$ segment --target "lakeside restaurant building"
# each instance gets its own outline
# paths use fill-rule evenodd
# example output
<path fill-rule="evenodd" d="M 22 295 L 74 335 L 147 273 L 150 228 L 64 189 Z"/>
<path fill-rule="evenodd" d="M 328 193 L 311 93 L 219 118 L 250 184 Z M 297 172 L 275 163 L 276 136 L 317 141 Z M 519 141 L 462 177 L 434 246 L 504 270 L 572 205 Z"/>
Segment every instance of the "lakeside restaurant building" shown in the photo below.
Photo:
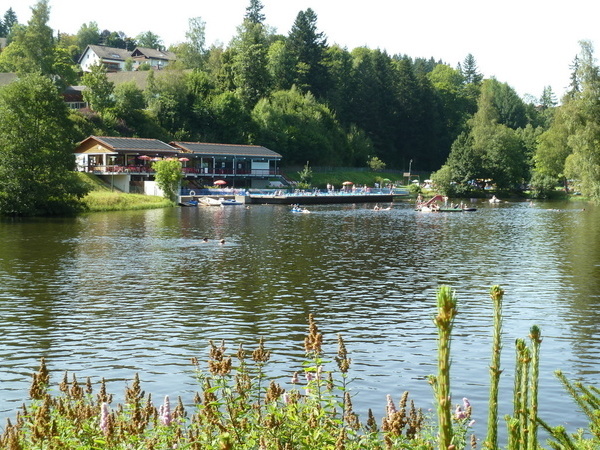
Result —
<path fill-rule="evenodd" d="M 107 183 L 124 192 L 149 193 L 145 183 L 154 181 L 154 172 L 152 162 L 172 157 L 181 161 L 184 180 L 190 189 L 213 185 L 216 179 L 226 180 L 229 187 L 240 188 L 263 188 L 268 186 L 271 180 L 281 181 L 281 174 L 278 164 L 283 156 L 262 146 L 187 142 L 172 142 L 168 144 L 156 139 L 89 136 L 75 148 L 77 171 L 91 173 L 104 178 Z"/>

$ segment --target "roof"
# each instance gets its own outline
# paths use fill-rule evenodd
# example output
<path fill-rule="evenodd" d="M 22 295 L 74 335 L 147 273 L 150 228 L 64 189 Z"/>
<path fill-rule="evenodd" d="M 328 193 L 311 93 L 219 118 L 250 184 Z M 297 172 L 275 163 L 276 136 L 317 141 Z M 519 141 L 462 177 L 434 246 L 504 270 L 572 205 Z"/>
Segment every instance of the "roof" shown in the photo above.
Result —
<path fill-rule="evenodd" d="M 100 59 L 117 60 L 124 61 L 131 57 L 131 52 L 125 49 L 118 48 L 99 45 L 88 45 L 88 46 L 80 58 L 80 62 L 86 53 L 88 49 L 92 50 Z"/>
<path fill-rule="evenodd" d="M 222 144 L 190 142 L 171 142 L 170 145 L 180 148 L 187 152 L 209 155 L 220 156 L 241 156 L 250 157 L 273 158 L 279 159 L 283 156 L 263 146 L 249 145 Z"/>
<path fill-rule="evenodd" d="M 177 59 L 175 53 L 172 52 L 149 48 L 140 47 L 136 47 L 136 49 L 131 53 L 131 57 L 143 56 L 149 59 L 159 59 L 171 61 L 175 61 Z"/>
<path fill-rule="evenodd" d="M 139 89 L 144 90 L 147 86 L 148 73 L 153 72 L 155 79 L 159 79 L 162 77 L 172 77 L 174 73 L 179 73 L 166 68 L 165 70 L 137 71 L 123 71 L 111 73 L 107 73 L 107 79 L 117 85 L 124 84 L 122 83 L 133 81 Z"/>
<path fill-rule="evenodd" d="M 9 72 L 5 72 L 7 73 L 0 73 L 0 86 L 4 86 L 9 84 L 18 79 L 18 75 L 15 73 Z"/>
<path fill-rule="evenodd" d="M 101 144 L 114 152 L 139 152 L 162 153 L 167 153 L 176 155 L 179 151 L 177 149 L 157 139 L 134 138 L 118 137 L 106 137 L 90 136 L 79 144 L 79 147 L 93 140 Z"/>

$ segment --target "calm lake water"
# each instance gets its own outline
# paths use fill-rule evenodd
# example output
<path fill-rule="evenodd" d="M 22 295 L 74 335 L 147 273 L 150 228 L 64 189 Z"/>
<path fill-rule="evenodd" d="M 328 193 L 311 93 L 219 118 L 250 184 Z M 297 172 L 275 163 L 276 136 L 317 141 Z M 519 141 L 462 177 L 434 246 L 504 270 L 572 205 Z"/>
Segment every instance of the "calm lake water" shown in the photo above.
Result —
<path fill-rule="evenodd" d="M 45 355 L 56 385 L 67 370 L 79 378 L 107 379 L 109 392 L 121 397 L 125 387 L 138 372 L 144 389 L 158 399 L 167 394 L 190 403 L 196 388 L 190 357 L 206 360 L 208 339 L 224 339 L 233 353 L 241 341 L 250 350 L 262 335 L 273 352 L 271 375 L 281 376 L 285 388 L 292 372 L 301 368 L 308 313 L 315 313 L 330 356 L 336 352 L 336 334 L 343 334 L 351 355 L 355 409 L 363 416 L 370 407 L 379 419 L 385 410 L 385 395 L 392 394 L 397 402 L 405 389 L 424 411 L 432 407 L 432 394 L 426 378 L 436 370 L 435 292 L 438 284 L 450 284 L 457 292 L 460 312 L 454 328 L 452 378 L 453 404 L 468 396 L 474 408 L 475 430 L 483 439 L 487 414 L 492 318 L 492 305 L 487 292 L 494 283 L 505 288 L 500 421 L 500 435 L 505 435 L 504 414 L 511 413 L 515 338 L 526 337 L 532 324 L 540 325 L 544 339 L 541 347 L 540 416 L 552 425 L 565 424 L 570 432 L 587 423 L 552 373 L 560 368 L 572 379 L 598 385 L 600 342 L 597 325 L 600 321 L 600 209 L 584 203 L 529 203 L 478 204 L 476 213 L 416 213 L 409 203 L 397 202 L 391 211 L 372 211 L 373 205 L 312 205 L 310 214 L 291 214 L 286 206 L 207 207 L 93 214 L 77 218 L 1 221 L 0 231 L 0 418 L 12 417 L 27 397 L 31 374 Z"/>

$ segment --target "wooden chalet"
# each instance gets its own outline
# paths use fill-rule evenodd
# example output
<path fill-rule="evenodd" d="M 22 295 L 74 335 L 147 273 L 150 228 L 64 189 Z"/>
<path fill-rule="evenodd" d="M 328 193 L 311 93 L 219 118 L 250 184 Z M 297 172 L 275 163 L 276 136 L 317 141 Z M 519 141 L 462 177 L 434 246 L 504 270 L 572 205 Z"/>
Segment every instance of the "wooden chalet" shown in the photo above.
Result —
<path fill-rule="evenodd" d="M 272 179 L 280 179 L 280 170 L 278 164 L 283 156 L 262 146 L 184 142 L 172 142 L 168 144 L 156 139 L 89 136 L 75 148 L 77 171 L 92 173 L 103 178 L 113 186 L 125 192 L 145 192 L 144 183 L 154 181 L 152 162 L 167 158 L 177 158 L 182 164 L 182 172 L 187 185 L 193 188 L 200 188 L 204 186 L 212 186 L 217 179 L 225 180 L 229 186 L 239 188 L 266 187 Z"/>

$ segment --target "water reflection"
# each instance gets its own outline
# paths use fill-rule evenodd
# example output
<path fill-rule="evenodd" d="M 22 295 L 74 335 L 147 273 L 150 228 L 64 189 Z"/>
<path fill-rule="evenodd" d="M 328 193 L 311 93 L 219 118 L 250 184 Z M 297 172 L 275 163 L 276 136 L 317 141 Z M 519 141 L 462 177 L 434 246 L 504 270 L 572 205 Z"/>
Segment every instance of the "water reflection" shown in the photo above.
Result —
<path fill-rule="evenodd" d="M 430 407 L 432 395 L 425 377 L 435 371 L 436 334 L 432 322 L 436 286 L 447 282 L 458 291 L 460 306 L 453 344 L 453 396 L 458 400 L 467 395 L 475 406 L 480 431 L 485 423 L 492 319 L 488 288 L 499 283 L 506 289 L 501 414 L 510 413 L 515 338 L 526 336 L 531 325 L 538 324 L 543 333 L 540 413 L 549 422 L 556 425 L 566 420 L 562 411 L 573 407 L 551 372 L 560 367 L 570 377 L 593 383 L 598 375 L 599 338 L 594 332 L 598 319 L 599 239 L 595 227 L 600 215 L 596 208 L 565 204 L 480 204 L 478 212 L 454 214 L 418 214 L 407 204 L 397 203 L 392 211 L 372 211 L 372 205 L 313 206 L 311 215 L 291 215 L 286 207 L 259 205 L 249 207 L 193 208 L 97 214 L 71 219 L 0 222 L 0 281 L 4 287 L 0 302 L 0 331 L 5 338 L 0 345 L 0 414 L 7 415 L 22 403 L 40 356 L 47 357 L 58 378 L 63 370 L 75 371 L 78 376 L 107 377 L 111 391 L 121 395 L 125 382 L 139 372 L 147 392 L 185 396 L 189 401 L 195 388 L 189 358 L 205 356 L 208 339 L 225 339 L 233 350 L 239 342 L 252 349 L 263 335 L 276 356 L 275 374 L 289 374 L 298 368 L 303 356 L 302 344 L 308 313 L 314 313 L 327 339 L 326 348 L 334 353 L 336 333 L 344 334 L 353 361 L 354 389 L 360 393 L 354 406 L 363 413 L 370 407 L 381 416 L 388 392 L 398 398 L 405 389 L 424 408 Z M 575 415 L 570 427 L 584 425 Z"/>

